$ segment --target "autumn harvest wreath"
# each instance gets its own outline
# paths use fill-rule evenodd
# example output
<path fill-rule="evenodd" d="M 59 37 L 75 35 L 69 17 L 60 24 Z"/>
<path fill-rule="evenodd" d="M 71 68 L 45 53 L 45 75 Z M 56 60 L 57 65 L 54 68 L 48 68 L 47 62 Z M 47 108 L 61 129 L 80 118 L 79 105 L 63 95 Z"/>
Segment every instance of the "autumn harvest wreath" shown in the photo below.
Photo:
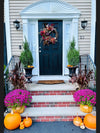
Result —
<path fill-rule="evenodd" d="M 50 24 L 46 24 L 45 26 L 46 27 L 42 29 L 44 30 L 40 31 L 40 35 L 42 36 L 41 41 L 43 40 L 43 45 L 49 45 L 50 43 L 55 44 L 57 42 L 58 34 L 56 28 L 54 28 L 54 24 L 48 25 Z M 53 33 L 55 36 L 56 37 L 52 37 Z"/>

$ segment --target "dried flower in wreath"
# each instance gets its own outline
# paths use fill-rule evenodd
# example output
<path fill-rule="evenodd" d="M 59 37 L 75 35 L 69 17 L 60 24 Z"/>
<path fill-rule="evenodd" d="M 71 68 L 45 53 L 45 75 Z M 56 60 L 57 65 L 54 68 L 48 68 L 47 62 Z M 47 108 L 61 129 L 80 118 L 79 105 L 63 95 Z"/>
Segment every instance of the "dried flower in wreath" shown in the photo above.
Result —
<path fill-rule="evenodd" d="M 44 30 L 40 31 L 40 35 L 42 36 L 41 41 L 43 41 L 43 45 L 49 45 L 50 43 L 55 44 L 57 41 L 58 36 L 58 32 L 57 31 L 55 27 L 54 29 L 54 24 L 48 25 L 50 24 L 45 25 L 45 28 L 42 29 Z M 52 37 L 52 34 L 54 36 L 55 34 L 55 37 Z"/>

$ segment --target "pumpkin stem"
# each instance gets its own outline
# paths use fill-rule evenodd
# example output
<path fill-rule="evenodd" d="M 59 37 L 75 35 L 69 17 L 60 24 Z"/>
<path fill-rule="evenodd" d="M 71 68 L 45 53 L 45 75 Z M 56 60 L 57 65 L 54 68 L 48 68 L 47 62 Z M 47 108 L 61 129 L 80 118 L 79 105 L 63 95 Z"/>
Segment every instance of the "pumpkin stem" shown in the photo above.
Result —
<path fill-rule="evenodd" d="M 13 114 L 13 110 L 11 110 L 11 114 Z"/>
<path fill-rule="evenodd" d="M 26 119 L 28 119 L 28 112 L 26 115 Z"/>
<path fill-rule="evenodd" d="M 77 121 L 78 119 L 78 111 L 77 113 Z"/>

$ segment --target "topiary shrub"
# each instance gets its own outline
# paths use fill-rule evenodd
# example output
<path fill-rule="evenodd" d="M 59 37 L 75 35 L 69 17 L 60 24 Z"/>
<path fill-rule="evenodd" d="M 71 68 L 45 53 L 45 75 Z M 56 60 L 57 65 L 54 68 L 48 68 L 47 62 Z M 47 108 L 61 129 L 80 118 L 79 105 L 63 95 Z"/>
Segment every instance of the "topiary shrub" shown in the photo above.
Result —
<path fill-rule="evenodd" d="M 67 55 L 69 65 L 75 66 L 78 65 L 79 61 L 79 51 L 75 49 L 75 40 L 73 38 L 73 40 L 70 44 L 70 45 Z"/>
<path fill-rule="evenodd" d="M 21 54 L 20 59 L 21 63 L 23 64 L 25 68 L 29 65 L 32 65 L 33 63 L 33 59 L 32 54 L 29 48 L 28 42 L 27 41 L 25 37 L 25 42 L 23 42 L 24 46 L 23 45 L 24 50 Z"/>

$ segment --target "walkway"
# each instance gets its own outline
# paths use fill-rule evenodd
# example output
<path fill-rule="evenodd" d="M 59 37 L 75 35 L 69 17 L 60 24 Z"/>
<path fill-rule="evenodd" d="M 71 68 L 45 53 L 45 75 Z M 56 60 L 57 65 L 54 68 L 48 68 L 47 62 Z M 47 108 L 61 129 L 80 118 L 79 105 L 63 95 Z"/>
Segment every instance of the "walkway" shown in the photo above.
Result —
<path fill-rule="evenodd" d="M 78 127 L 74 126 L 72 121 L 70 122 L 37 122 L 33 123 L 33 125 L 31 127 L 23 129 L 23 130 L 18 129 L 11 131 L 10 131 L 6 129 L 5 128 L 4 133 L 96 133 L 96 131 L 93 131 L 86 129 L 83 130 Z"/>

